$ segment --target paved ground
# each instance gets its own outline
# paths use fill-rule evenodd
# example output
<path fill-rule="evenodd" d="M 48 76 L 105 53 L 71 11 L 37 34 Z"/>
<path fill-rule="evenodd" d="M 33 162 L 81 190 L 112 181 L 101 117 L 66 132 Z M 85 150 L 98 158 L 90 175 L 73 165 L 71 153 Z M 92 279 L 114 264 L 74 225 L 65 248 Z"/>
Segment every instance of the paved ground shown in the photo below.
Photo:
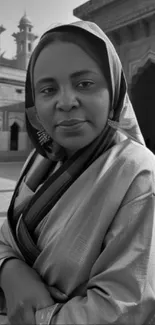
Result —
<path fill-rule="evenodd" d="M 15 185 L 20 173 L 23 163 L 21 162 L 10 162 L 8 163 L 0 163 L 0 224 L 1 224 L 6 216 L 6 212 L 10 202 Z"/>

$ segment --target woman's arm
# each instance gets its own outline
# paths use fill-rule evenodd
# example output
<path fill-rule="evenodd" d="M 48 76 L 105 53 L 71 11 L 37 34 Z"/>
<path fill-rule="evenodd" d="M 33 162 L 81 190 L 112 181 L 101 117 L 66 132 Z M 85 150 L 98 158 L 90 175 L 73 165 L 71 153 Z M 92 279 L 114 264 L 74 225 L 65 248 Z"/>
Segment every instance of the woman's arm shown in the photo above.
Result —
<path fill-rule="evenodd" d="M 50 295 L 45 283 L 38 273 L 32 268 L 27 265 L 24 260 L 13 239 L 6 221 L 2 228 L 1 227 L 0 236 L 0 285 L 2 290 L 4 290 L 0 292 L 0 302 L 1 312 L 6 312 L 7 309 L 7 314 L 10 324 L 35 324 L 35 314 L 37 310 L 54 304 L 54 302 Z M 4 305 L 4 294 L 6 303 Z"/>
<path fill-rule="evenodd" d="M 111 324 L 128 325 L 133 324 L 140 325 L 144 323 L 149 314 L 155 307 L 155 294 L 153 291 L 155 287 L 155 231 L 154 227 L 155 219 L 154 195 L 149 193 L 142 194 L 133 199 L 133 190 L 137 191 L 138 188 L 134 187 L 123 203 L 116 216 L 112 225 L 107 234 L 103 243 L 103 250 L 99 257 L 96 261 L 92 269 L 88 283 L 86 292 L 84 296 L 76 296 L 63 305 L 57 305 L 51 309 L 51 324 Z"/>
<path fill-rule="evenodd" d="M 41 308 L 45 308 L 54 304 L 54 302 L 50 295 L 50 293 L 47 288 L 40 276 L 35 270 L 28 266 L 25 262 L 18 259 L 11 259 L 4 264 L 1 273 L 1 286 L 4 292 L 6 300 L 7 310 L 7 315 L 11 324 L 35 324 L 35 312 Z"/>
<path fill-rule="evenodd" d="M 24 260 L 24 258 L 21 253 L 13 238 L 12 234 L 9 227 L 7 219 L 6 219 L 0 228 L 0 271 L 1 273 L 1 268 L 3 263 L 8 259 L 13 258 L 18 258 L 22 260 Z"/>

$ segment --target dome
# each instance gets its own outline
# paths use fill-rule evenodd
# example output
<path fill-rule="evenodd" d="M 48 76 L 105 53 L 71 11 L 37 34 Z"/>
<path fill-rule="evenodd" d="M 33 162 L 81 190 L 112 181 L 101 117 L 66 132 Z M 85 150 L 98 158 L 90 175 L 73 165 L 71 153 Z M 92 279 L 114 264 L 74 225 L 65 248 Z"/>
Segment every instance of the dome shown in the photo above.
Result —
<path fill-rule="evenodd" d="M 20 19 L 19 25 L 31 25 L 32 27 L 32 23 L 30 19 L 26 14 L 25 12 L 24 16 Z"/>

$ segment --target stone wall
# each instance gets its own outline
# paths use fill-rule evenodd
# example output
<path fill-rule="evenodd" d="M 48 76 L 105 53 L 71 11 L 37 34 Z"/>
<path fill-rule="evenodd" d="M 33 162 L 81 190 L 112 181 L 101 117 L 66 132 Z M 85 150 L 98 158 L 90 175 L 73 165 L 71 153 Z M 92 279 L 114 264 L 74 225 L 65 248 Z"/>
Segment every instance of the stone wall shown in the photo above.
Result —
<path fill-rule="evenodd" d="M 106 33 L 113 43 L 120 58 L 126 77 L 128 85 L 128 90 L 140 127 L 149 149 L 151 149 L 155 154 L 155 130 L 154 126 L 155 112 L 154 107 L 155 97 L 154 93 L 155 75 L 155 0 L 115 0 L 111 1 L 101 0 L 97 1 L 93 0 L 88 2 L 74 11 L 74 14 L 83 19 L 92 21 L 98 24 L 102 30 L 106 32 Z"/>
<path fill-rule="evenodd" d="M 133 77 L 138 71 L 149 59 L 155 63 L 155 1 L 153 0 L 104 0 L 92 0 L 79 7 L 74 10 L 74 14 L 83 19 L 90 20 L 98 24 L 103 31 L 104 30 L 114 45 L 122 63 L 129 86 L 130 86 Z"/>
<path fill-rule="evenodd" d="M 24 87 L 21 86 L 3 83 L 0 82 L 0 107 L 8 105 L 15 103 L 18 103 L 24 101 L 25 97 L 25 92 Z"/>
<path fill-rule="evenodd" d="M 115 30 L 134 21 L 137 21 L 137 19 L 148 16 L 154 12 L 155 14 L 155 1 L 153 0 L 111 0 L 107 1 L 103 0 L 92 0 L 79 7 L 74 9 L 74 15 L 81 19 L 94 21 L 106 32 L 110 32 L 111 30 Z"/>
<path fill-rule="evenodd" d="M 0 107 L 7 105 L 13 104 L 14 103 L 18 103 L 24 101 L 25 97 L 25 85 L 26 71 L 3 66 L 0 66 Z"/>

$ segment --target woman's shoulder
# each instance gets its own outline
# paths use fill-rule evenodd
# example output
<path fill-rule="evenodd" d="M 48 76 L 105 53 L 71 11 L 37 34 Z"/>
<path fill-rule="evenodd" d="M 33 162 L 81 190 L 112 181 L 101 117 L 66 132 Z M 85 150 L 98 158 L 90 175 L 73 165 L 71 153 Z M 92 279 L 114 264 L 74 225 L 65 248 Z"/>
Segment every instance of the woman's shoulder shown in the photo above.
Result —
<path fill-rule="evenodd" d="M 106 158 L 103 162 L 102 168 L 105 169 L 105 165 L 107 165 L 108 174 L 115 180 L 116 178 L 123 182 L 127 179 L 132 182 L 138 176 L 142 176 L 147 179 L 148 182 L 155 184 L 155 155 L 146 147 L 133 140 L 127 139 L 113 146 L 109 151 Z"/>
<path fill-rule="evenodd" d="M 154 170 L 155 173 L 155 155 L 145 146 L 135 141 L 129 139 L 127 140 L 122 142 L 118 147 L 118 159 L 125 163 L 125 161 L 128 166 L 132 165 L 138 168 L 140 167 L 143 169 Z"/>
<path fill-rule="evenodd" d="M 107 158 L 108 165 L 107 172 L 108 170 L 107 177 L 112 181 L 108 183 L 112 185 L 112 191 L 116 183 L 117 185 L 118 193 L 122 190 L 129 195 L 126 198 L 126 202 L 130 201 L 136 197 L 144 194 L 151 195 L 151 193 L 155 193 L 155 156 L 149 149 L 133 140 L 127 139 L 116 145 L 112 147 Z M 128 194 L 129 188 L 130 190 Z M 115 193 L 116 195 L 116 188 Z M 103 167 L 104 170 L 104 164 Z"/>
<path fill-rule="evenodd" d="M 152 175 L 154 175 L 154 182 L 155 180 L 155 155 L 145 146 L 131 139 L 127 139 L 118 143 L 117 143 L 110 148 L 98 159 L 98 163 L 95 161 L 95 166 L 104 176 L 106 172 L 114 178 L 119 174 L 121 178 L 124 174 L 129 176 L 131 179 L 142 172 L 146 173 L 146 171 Z"/>
<path fill-rule="evenodd" d="M 141 163 L 149 168 L 149 166 L 155 168 L 155 157 L 154 153 L 145 146 L 137 142 L 132 140 L 128 140 L 128 144 L 126 146 L 125 151 L 128 158 L 128 159 L 135 160 L 137 164 Z"/>
<path fill-rule="evenodd" d="M 122 159 L 127 162 L 124 166 L 124 175 L 128 174 L 129 175 L 129 179 L 131 180 L 129 188 L 130 189 L 124 201 L 124 204 L 132 200 L 136 197 L 148 197 L 155 193 L 155 156 L 147 147 L 136 142 L 131 140 L 129 140 L 124 147 L 124 149 L 122 153 Z"/>
<path fill-rule="evenodd" d="M 128 176 L 132 181 L 137 180 L 137 179 L 142 181 L 141 182 L 150 188 L 151 186 L 153 193 L 155 190 L 155 156 L 146 146 L 142 145 L 135 141 L 131 140 L 128 140 L 122 144 L 122 151 L 120 151 L 120 154 L 118 158 L 118 167 L 120 164 L 122 171 L 121 175 L 128 175 Z"/>

